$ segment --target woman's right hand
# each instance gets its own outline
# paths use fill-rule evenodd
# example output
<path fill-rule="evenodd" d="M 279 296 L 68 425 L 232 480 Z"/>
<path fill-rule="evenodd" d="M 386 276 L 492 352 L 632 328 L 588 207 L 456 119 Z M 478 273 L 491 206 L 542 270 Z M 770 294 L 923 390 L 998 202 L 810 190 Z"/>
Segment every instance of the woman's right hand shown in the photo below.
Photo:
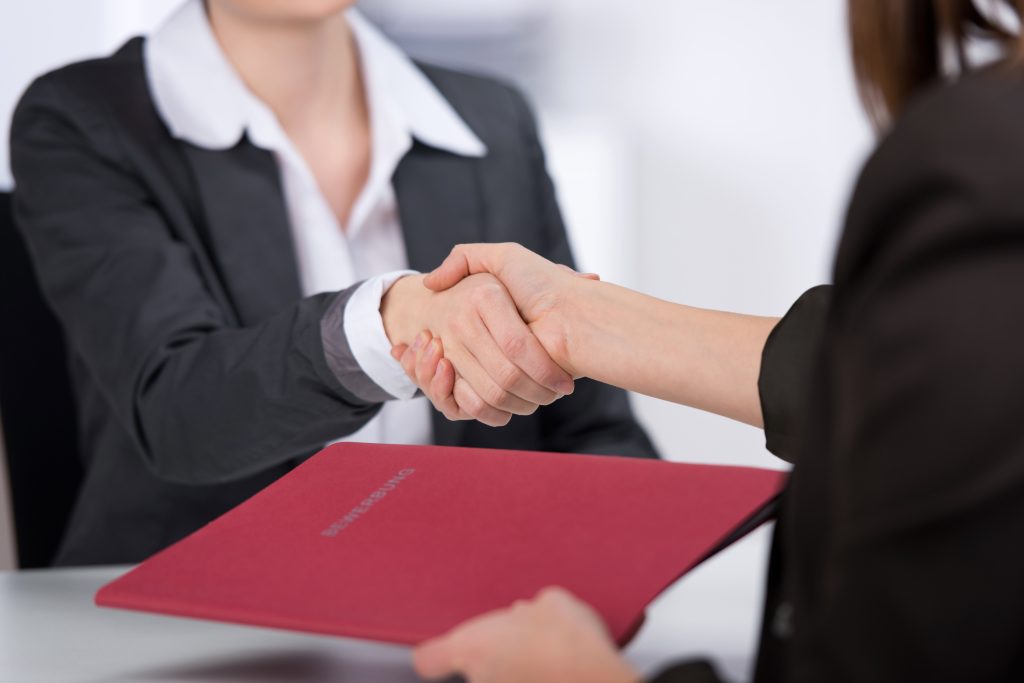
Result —
<path fill-rule="evenodd" d="M 597 275 L 577 272 L 567 266 L 554 263 L 516 243 L 472 244 L 457 245 L 441 265 L 423 279 L 423 285 L 435 291 L 444 291 L 477 274 L 487 273 L 496 277 L 510 294 L 523 320 L 527 323 L 548 354 L 557 364 L 575 377 L 581 375 L 572 368 L 568 325 L 575 306 L 570 302 L 583 281 L 599 279 Z"/>
<path fill-rule="evenodd" d="M 462 245 L 455 247 L 447 259 L 423 280 L 423 284 L 434 290 L 445 291 L 484 272 L 499 277 L 514 301 L 518 311 L 549 356 L 564 369 L 575 375 L 571 368 L 566 327 L 566 313 L 571 309 L 570 294 L 581 280 L 599 280 L 597 275 L 577 272 L 567 266 L 555 264 L 516 243 Z M 401 364 L 406 373 L 432 402 L 435 408 L 451 420 L 473 419 L 472 408 L 480 404 L 480 399 L 462 379 L 446 355 L 443 339 L 428 331 L 421 332 L 412 345 L 396 345 L 392 354 Z"/>
<path fill-rule="evenodd" d="M 432 395 L 428 387 L 419 384 L 449 419 L 475 419 L 491 426 L 506 425 L 513 414 L 525 415 L 573 391 L 573 379 L 550 356 L 523 319 L 505 287 L 492 274 L 478 274 L 460 279 L 442 291 L 433 291 L 423 285 L 423 276 L 407 276 L 394 283 L 382 299 L 381 312 L 386 334 L 395 347 L 416 346 L 416 340 L 427 341 L 430 335 L 420 335 L 425 330 L 444 340 L 446 360 L 457 373 L 446 398 Z"/>

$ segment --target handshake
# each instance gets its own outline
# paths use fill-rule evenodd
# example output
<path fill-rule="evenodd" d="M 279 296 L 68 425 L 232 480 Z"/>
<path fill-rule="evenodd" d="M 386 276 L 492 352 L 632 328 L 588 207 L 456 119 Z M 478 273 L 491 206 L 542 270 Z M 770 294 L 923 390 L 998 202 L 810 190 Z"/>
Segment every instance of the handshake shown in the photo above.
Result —
<path fill-rule="evenodd" d="M 403 277 L 388 290 L 380 305 L 386 334 L 393 345 L 393 356 L 439 411 L 452 421 L 474 419 L 491 426 L 505 426 L 513 415 L 530 415 L 538 408 L 573 392 L 575 378 L 583 374 L 573 365 L 573 328 L 580 285 L 599 278 L 551 262 L 515 243 L 458 245 L 432 274 Z"/>

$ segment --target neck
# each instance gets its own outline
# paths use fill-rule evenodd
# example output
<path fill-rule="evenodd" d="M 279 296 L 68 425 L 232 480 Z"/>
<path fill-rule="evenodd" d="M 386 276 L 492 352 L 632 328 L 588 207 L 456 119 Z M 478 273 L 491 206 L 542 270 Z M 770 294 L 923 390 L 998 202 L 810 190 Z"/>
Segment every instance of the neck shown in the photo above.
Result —
<path fill-rule="evenodd" d="M 324 120 L 339 122 L 364 120 L 366 107 L 355 42 L 343 12 L 318 20 L 281 22 L 242 15 L 218 2 L 206 2 L 212 29 L 223 51 L 249 89 L 273 111 L 285 129 L 299 129 Z"/>

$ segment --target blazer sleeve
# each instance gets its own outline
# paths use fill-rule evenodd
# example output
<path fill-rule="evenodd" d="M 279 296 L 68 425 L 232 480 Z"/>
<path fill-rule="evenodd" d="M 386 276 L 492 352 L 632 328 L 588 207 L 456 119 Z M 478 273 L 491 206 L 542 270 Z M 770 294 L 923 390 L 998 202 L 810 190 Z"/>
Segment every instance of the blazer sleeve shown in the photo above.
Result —
<path fill-rule="evenodd" d="M 1001 681 L 1021 678 L 1021 635 L 1024 631 L 1024 546 L 1019 542 L 1024 525 L 1024 308 L 1024 206 L 1019 185 L 1024 173 L 1024 138 L 1019 127 L 1024 108 L 1019 79 L 994 72 L 936 92 L 908 112 L 865 169 L 855 193 L 836 268 L 834 301 L 825 341 L 829 415 L 828 468 L 814 470 L 829 478 L 827 546 L 823 576 L 819 577 L 809 614 L 796 616 L 797 635 L 806 646 L 794 653 L 796 663 L 822 662 L 819 679 L 855 681 Z"/>
<path fill-rule="evenodd" d="M 709 662 L 701 660 L 674 665 L 662 671 L 653 678 L 649 679 L 649 683 L 725 683 L 716 670 Z"/>
<path fill-rule="evenodd" d="M 794 304 L 769 335 L 763 351 L 758 383 L 767 449 L 777 456 L 793 463 L 798 449 L 798 435 L 804 432 L 810 389 L 818 359 L 827 312 L 831 297 L 831 286 L 823 285 L 808 290 Z"/>
<path fill-rule="evenodd" d="M 630 406 L 628 395 L 625 391 L 590 379 L 577 380 L 574 393 L 538 410 L 545 448 L 553 451 L 640 457 L 658 457 L 658 453 L 648 435 L 638 422 Z M 534 183 L 539 209 L 539 220 L 543 227 L 545 240 L 542 254 L 553 262 L 575 267 L 575 262 L 553 184 L 547 171 L 544 152 L 539 139 L 534 116 L 524 98 L 515 89 L 509 89 L 519 113 L 520 128 L 530 167 L 529 175 Z"/>
<path fill-rule="evenodd" d="M 84 361 L 125 430 L 132 436 L 147 463 L 161 478 L 178 483 L 215 483 L 239 478 L 321 447 L 326 442 L 357 430 L 380 406 L 362 399 L 343 386 L 326 362 L 320 322 L 354 290 L 308 297 L 256 326 L 239 327 L 216 301 L 195 264 L 195 253 L 171 233 L 105 116 L 88 109 L 80 96 L 69 103 L 64 86 L 50 77 L 39 79 L 24 95 L 12 120 L 11 161 L 17 184 L 15 195 L 16 218 L 32 254 L 40 284 L 63 327 L 70 348 Z"/>

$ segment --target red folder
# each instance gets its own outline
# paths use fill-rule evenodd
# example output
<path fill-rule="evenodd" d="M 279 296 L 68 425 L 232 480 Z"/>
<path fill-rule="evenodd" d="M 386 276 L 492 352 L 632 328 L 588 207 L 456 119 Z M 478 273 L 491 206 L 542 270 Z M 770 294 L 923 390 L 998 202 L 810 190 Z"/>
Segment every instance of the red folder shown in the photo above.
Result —
<path fill-rule="evenodd" d="M 246 502 L 102 588 L 95 597 L 98 605 L 408 644 L 436 636 L 471 617 L 531 596 L 547 585 L 562 585 L 596 608 L 619 643 L 628 640 L 640 625 L 646 605 L 668 586 L 710 554 L 761 522 L 784 482 L 784 473 L 750 468 L 685 464 L 627 458 L 453 448 L 350 444 L 330 446 Z"/>

